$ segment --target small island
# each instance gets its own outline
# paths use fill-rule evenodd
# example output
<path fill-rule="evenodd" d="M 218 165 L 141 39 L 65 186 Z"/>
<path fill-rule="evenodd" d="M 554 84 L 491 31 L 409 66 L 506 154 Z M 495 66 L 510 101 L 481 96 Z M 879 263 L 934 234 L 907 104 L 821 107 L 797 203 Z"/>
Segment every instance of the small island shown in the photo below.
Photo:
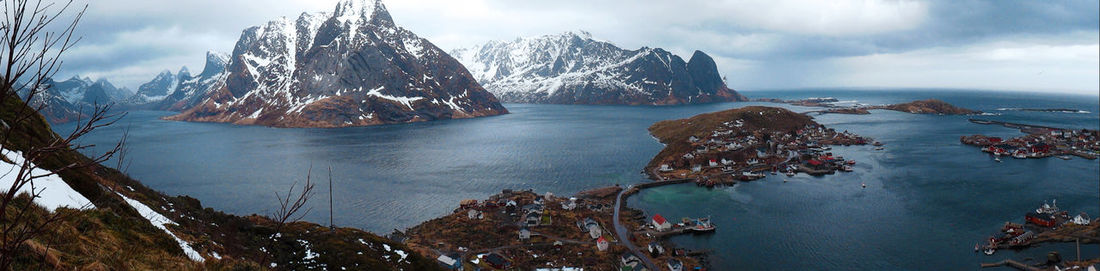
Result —
<path fill-rule="evenodd" d="M 819 104 L 830 109 L 818 111 L 806 112 L 808 113 L 829 114 L 827 113 L 842 114 L 870 114 L 870 110 L 874 110 L 878 109 L 885 110 L 889 110 L 914 114 L 958 115 L 976 115 L 983 112 L 974 110 L 958 107 L 937 99 L 929 99 L 905 103 L 886 105 L 857 106 L 853 107 L 841 107 L 826 103 Z"/>
<path fill-rule="evenodd" d="M 791 175 L 801 172 L 813 175 L 831 174 L 837 171 L 851 171 L 854 162 L 832 154 L 830 145 L 860 145 L 871 144 L 872 140 L 845 131 L 839 132 L 816 123 L 810 116 L 775 107 L 751 106 L 699 115 L 686 119 L 660 121 L 649 128 L 650 133 L 666 146 L 644 169 L 654 180 L 667 181 L 679 179 L 693 179 L 700 185 L 711 186 L 763 178 L 767 172 Z"/>

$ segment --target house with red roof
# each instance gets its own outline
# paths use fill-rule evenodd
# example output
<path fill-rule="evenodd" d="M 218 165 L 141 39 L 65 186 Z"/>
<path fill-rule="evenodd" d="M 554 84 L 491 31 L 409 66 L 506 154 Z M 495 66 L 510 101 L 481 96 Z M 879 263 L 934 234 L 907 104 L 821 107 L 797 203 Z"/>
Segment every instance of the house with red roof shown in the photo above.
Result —
<path fill-rule="evenodd" d="M 663 231 L 671 229 L 672 225 L 662 216 L 659 214 L 655 214 L 652 219 L 652 223 L 654 227 L 657 231 Z"/>

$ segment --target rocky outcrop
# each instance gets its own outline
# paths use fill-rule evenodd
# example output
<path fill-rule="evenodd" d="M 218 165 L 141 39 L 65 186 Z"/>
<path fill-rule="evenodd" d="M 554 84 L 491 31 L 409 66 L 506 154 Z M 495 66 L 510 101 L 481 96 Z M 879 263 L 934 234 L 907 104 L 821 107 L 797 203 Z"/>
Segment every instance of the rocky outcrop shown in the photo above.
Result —
<path fill-rule="evenodd" d="M 697 50 L 686 63 L 682 58 L 660 48 L 622 49 L 608 42 L 593 39 L 587 32 L 569 33 L 529 38 L 522 38 L 509 42 L 492 41 L 483 45 L 452 51 L 453 55 L 465 64 L 483 86 L 506 102 L 568 104 L 611 104 L 650 105 L 689 104 L 748 100 L 743 96 L 727 87 L 711 57 Z"/>
<path fill-rule="evenodd" d="M 282 18 L 244 30 L 229 60 L 224 86 L 209 93 L 199 105 L 167 119 L 177 120 L 292 127 L 341 127 L 465 118 L 503 114 L 508 112 L 492 94 L 484 90 L 459 62 L 430 42 L 395 24 L 382 2 L 362 0 L 344 0 L 339 3 L 333 13 L 304 13 L 295 20 Z"/>

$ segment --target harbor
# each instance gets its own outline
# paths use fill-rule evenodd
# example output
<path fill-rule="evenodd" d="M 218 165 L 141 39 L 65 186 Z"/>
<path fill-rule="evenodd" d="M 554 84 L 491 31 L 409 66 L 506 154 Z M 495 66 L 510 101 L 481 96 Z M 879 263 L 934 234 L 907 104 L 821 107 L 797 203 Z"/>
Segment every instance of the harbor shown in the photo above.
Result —
<path fill-rule="evenodd" d="M 1008 139 L 982 135 L 961 136 L 959 141 L 966 145 L 979 146 L 983 152 L 989 153 L 996 157 L 996 161 L 1001 161 L 1000 157 L 1011 157 L 1015 159 L 1043 158 L 1056 157 L 1067 161 L 1073 156 L 1090 160 L 1097 159 L 1100 154 L 1100 134 L 1095 130 L 1081 129 L 1083 130 L 1064 129 L 1044 126 L 975 119 L 968 119 L 973 123 L 987 125 L 999 125 L 1020 130 L 1026 135 Z"/>
<path fill-rule="evenodd" d="M 1074 215 L 1058 207 L 1056 199 L 1049 202 L 1045 202 L 1033 211 L 1026 212 L 1023 216 L 1023 223 L 1011 222 L 1005 222 L 996 234 L 990 236 L 986 239 L 975 244 L 974 249 L 975 253 L 982 253 L 986 255 L 993 255 L 999 250 L 1021 250 L 1036 247 L 1041 243 L 1064 242 L 1074 242 L 1078 245 L 1100 243 L 1100 221 L 1092 219 L 1084 212 Z M 1078 252 L 1075 258 L 1065 260 L 1056 252 L 1050 253 L 1046 262 L 1039 264 L 1026 264 L 1009 259 L 998 263 L 982 264 L 982 267 L 992 267 L 1007 266 L 1022 270 L 1071 270 L 1075 266 L 1085 266 L 1097 263 L 1100 259 L 1082 259 L 1078 247 Z"/>

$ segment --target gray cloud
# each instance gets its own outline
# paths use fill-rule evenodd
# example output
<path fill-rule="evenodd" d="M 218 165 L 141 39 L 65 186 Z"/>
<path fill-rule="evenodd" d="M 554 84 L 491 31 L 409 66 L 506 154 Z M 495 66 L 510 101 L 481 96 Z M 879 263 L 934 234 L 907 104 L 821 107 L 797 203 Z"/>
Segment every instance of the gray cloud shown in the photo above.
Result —
<path fill-rule="evenodd" d="M 582 29 L 625 48 L 660 47 L 685 55 L 698 48 L 716 57 L 724 74 L 729 75 L 735 88 L 764 88 L 865 86 L 926 87 L 919 74 L 941 77 L 953 75 L 924 73 L 918 69 L 946 65 L 969 68 L 959 72 L 958 79 L 939 80 L 967 87 L 1018 89 L 1048 89 L 1049 81 L 1012 78 L 979 85 L 963 84 L 968 76 L 1008 77 L 1037 66 L 1066 72 L 1059 90 L 1098 93 L 1099 59 L 1084 51 L 1100 43 L 1100 2 L 1075 0 L 1067 1 L 806 1 L 786 0 L 588 1 L 576 0 L 542 1 L 487 0 L 454 1 L 438 0 L 385 1 L 396 22 L 448 49 L 468 46 L 490 40 L 503 40 Z M 79 30 L 84 39 L 67 57 L 63 77 L 75 74 L 105 77 L 123 86 L 135 87 L 166 68 L 174 71 L 185 64 L 193 69 L 201 68 L 205 51 L 230 51 L 243 28 L 265 22 L 279 16 L 295 16 L 304 11 L 331 11 L 337 0 L 309 1 L 219 0 L 170 1 L 95 0 Z M 891 85 L 876 77 L 853 77 L 852 73 L 877 74 L 883 78 L 882 70 L 892 70 L 914 79 Z M 1030 60 L 988 58 L 983 52 L 1001 48 Z M 1062 59 L 1052 52 L 1078 49 L 1085 59 Z M 903 62 L 913 70 L 879 67 Z"/>

